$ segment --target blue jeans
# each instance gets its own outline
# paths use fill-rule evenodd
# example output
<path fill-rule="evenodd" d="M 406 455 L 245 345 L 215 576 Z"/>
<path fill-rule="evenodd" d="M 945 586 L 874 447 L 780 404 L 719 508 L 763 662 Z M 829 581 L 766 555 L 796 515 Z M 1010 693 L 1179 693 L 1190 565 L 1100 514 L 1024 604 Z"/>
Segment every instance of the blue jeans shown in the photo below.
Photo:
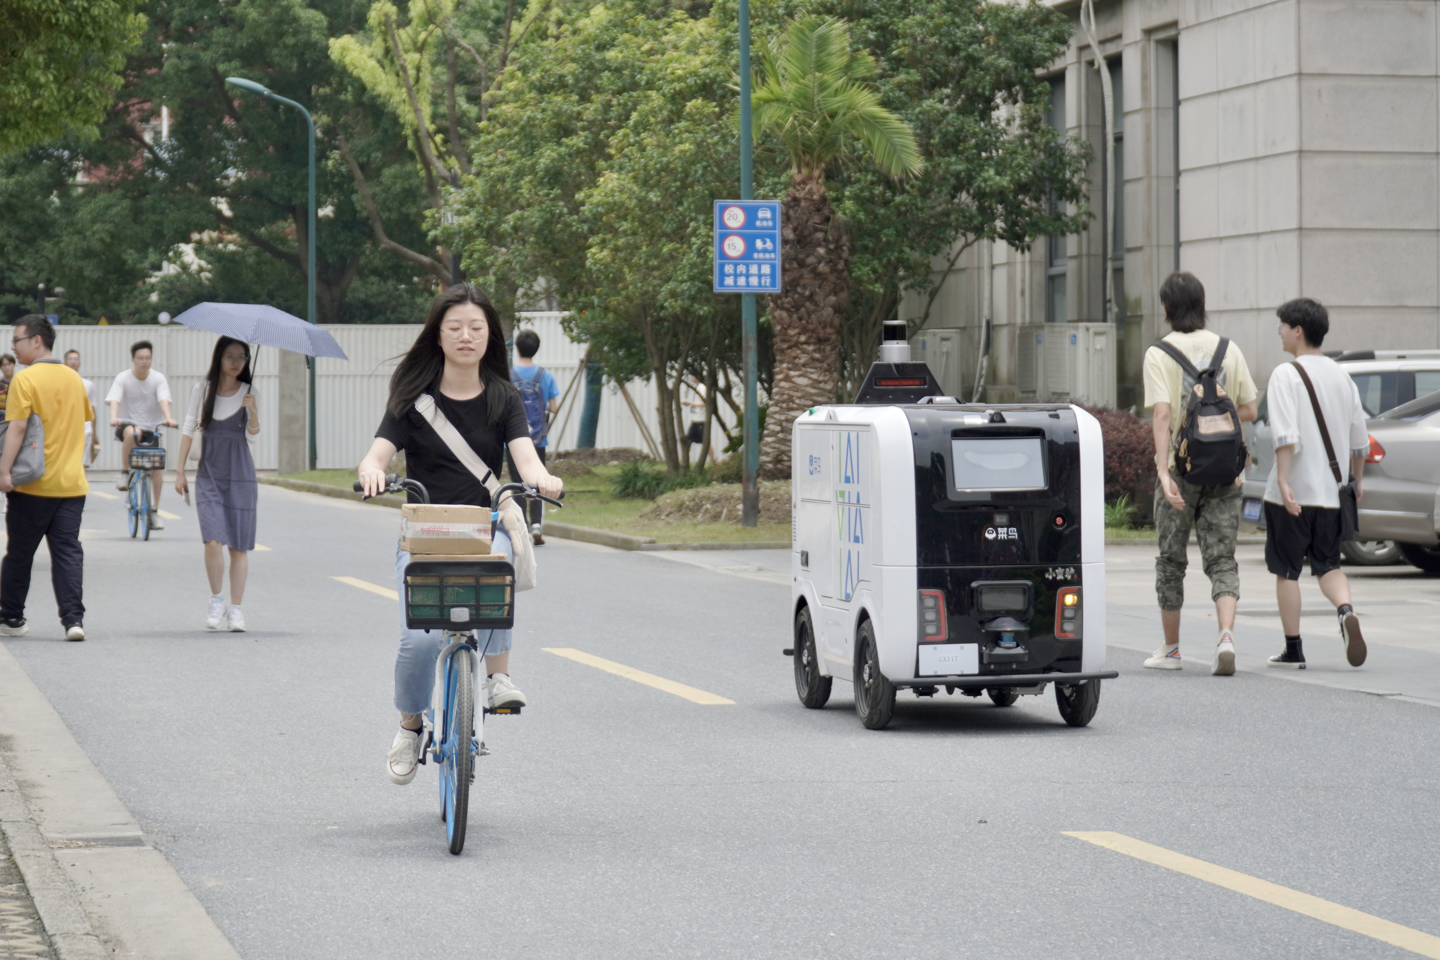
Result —
<path fill-rule="evenodd" d="M 395 706 L 400 713 L 419 714 L 430 708 L 436 675 L 436 660 L 448 642 L 442 630 L 413 630 L 406 627 L 403 602 L 400 606 L 401 639 L 395 666 Z M 512 644 L 512 629 L 499 629 L 487 631 L 477 631 L 479 652 L 492 655 L 510 652 Z M 508 534 L 497 526 L 492 546 L 492 552 L 503 554 L 513 561 L 513 551 Z M 395 574 L 398 593 L 405 595 L 404 571 L 411 558 L 410 553 L 397 549 Z"/>

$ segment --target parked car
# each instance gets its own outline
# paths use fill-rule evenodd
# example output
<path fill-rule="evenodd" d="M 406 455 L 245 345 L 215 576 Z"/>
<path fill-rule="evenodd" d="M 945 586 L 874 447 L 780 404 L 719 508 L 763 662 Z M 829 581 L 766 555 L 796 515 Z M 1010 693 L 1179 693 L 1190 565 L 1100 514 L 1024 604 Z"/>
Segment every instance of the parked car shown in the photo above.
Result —
<path fill-rule="evenodd" d="M 1333 358 L 1344 366 L 1356 384 L 1367 416 L 1376 417 L 1415 399 L 1440 390 L 1440 350 L 1379 351 L 1365 350 L 1332 354 Z M 1262 394 L 1256 422 L 1247 426 L 1247 443 L 1251 452 L 1251 462 L 1245 474 L 1243 515 L 1246 520 L 1263 524 L 1263 495 L 1274 457 L 1265 398 Z M 1342 550 L 1347 561 L 1362 565 L 1382 565 L 1400 562 L 1403 556 L 1398 545 L 1391 541 L 1357 540 L 1345 544 Z"/>
<path fill-rule="evenodd" d="M 1363 494 L 1359 508 L 1359 528 L 1361 539 L 1394 541 L 1405 560 L 1427 572 L 1440 573 L 1440 392 L 1435 392 L 1369 420 L 1370 452 L 1366 459 L 1362 483 Z"/>

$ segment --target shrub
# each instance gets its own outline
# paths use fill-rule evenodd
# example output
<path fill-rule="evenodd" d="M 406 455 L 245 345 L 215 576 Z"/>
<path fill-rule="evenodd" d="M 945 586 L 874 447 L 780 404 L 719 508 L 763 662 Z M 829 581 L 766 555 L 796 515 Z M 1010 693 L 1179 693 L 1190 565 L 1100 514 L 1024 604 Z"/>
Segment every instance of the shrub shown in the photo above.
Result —
<path fill-rule="evenodd" d="M 1105 495 L 1106 504 L 1116 504 L 1122 497 L 1128 497 L 1133 510 L 1151 498 L 1157 478 L 1151 425 L 1130 412 L 1111 409 L 1085 407 L 1099 421 L 1104 441 Z"/>
<path fill-rule="evenodd" d="M 624 463 L 613 480 L 612 488 L 614 496 L 621 499 L 644 499 L 653 500 L 669 491 L 708 485 L 711 481 L 709 476 L 704 472 L 671 473 L 647 460 L 636 459 Z"/>
<path fill-rule="evenodd" d="M 1105 527 L 1110 528 L 1116 528 L 1125 529 L 1130 527 L 1132 516 L 1135 510 L 1128 494 L 1122 494 L 1115 502 L 1106 504 L 1105 509 Z"/>

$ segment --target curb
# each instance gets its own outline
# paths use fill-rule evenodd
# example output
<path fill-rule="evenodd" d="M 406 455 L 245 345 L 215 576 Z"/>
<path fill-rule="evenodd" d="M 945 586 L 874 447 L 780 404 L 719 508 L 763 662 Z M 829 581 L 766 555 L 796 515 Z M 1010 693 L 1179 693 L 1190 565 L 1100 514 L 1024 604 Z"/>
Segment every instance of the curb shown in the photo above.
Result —
<path fill-rule="evenodd" d="M 1106 546 L 1119 545 L 1139 545 L 1158 546 L 1158 537 L 1137 537 L 1135 538 L 1106 538 L 1104 542 Z M 1239 536 L 1236 541 L 1237 545 L 1263 545 L 1267 542 L 1265 536 Z M 1194 544 L 1198 542 L 1193 533 L 1188 543 Z"/>
<path fill-rule="evenodd" d="M 274 477 L 259 475 L 256 482 L 296 491 L 317 494 L 334 498 L 371 503 L 397 508 L 404 505 L 406 499 L 393 495 L 385 494 L 366 500 L 362 494 L 326 484 L 280 477 Z"/>
<path fill-rule="evenodd" d="M 548 520 L 544 526 L 545 535 L 632 551 L 787 549 L 792 545 L 789 541 L 748 541 L 724 543 L 661 543 L 654 539 Z M 257 477 L 257 482 L 296 491 L 399 508 L 405 503 L 405 499 L 394 495 L 383 495 L 366 500 L 360 493 L 325 484 L 278 477 L 262 476 Z"/>
<path fill-rule="evenodd" d="M 96 934 L 78 899 L 76 892 L 56 861 L 52 848 L 31 817 L 28 806 L 4 759 L 0 757 L 0 826 L 45 931 L 59 960 L 104 960 L 113 956 Z"/>

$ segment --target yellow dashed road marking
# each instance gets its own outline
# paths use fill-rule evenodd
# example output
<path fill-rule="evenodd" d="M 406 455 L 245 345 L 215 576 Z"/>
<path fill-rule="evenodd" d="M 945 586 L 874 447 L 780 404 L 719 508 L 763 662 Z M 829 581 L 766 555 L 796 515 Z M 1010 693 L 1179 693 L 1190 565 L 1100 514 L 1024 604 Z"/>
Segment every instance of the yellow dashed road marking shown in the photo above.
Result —
<path fill-rule="evenodd" d="M 182 519 L 181 515 L 174 514 L 162 509 L 156 511 L 161 518 L 168 520 L 175 520 Z"/>
<path fill-rule="evenodd" d="M 344 576 L 336 576 L 332 579 L 393 600 L 398 600 L 398 594 L 395 590 L 352 577 Z"/>
<path fill-rule="evenodd" d="M 571 648 L 541 648 L 545 651 L 675 695 L 699 704 L 712 705 L 735 704 L 732 700 L 689 686 Z"/>
<path fill-rule="evenodd" d="M 1069 836 L 1154 864 L 1401 948 L 1425 957 L 1440 960 L 1440 937 L 1412 929 L 1329 901 L 1181 854 L 1115 832 L 1065 832 Z"/>

